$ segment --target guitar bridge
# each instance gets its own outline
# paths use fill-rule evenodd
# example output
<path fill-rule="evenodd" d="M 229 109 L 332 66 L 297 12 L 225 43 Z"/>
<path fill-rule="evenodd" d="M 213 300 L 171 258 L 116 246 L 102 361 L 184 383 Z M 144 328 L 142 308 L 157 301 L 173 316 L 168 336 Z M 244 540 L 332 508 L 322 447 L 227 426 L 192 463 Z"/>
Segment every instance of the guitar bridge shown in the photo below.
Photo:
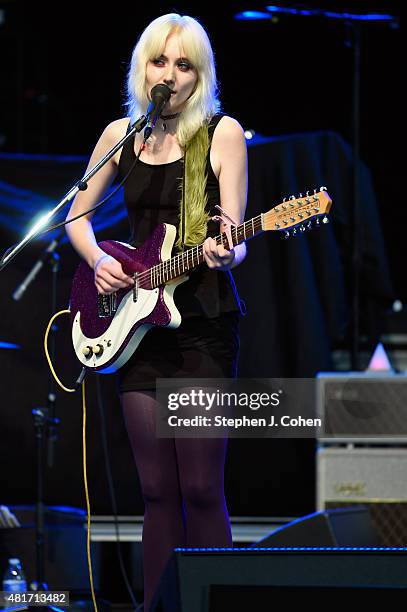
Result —
<path fill-rule="evenodd" d="M 98 294 L 98 315 L 100 318 L 111 317 L 116 313 L 117 309 L 117 300 L 116 293 L 112 293 L 107 295 Z"/>
<path fill-rule="evenodd" d="M 133 276 L 134 281 L 133 292 L 133 302 L 136 302 L 138 298 L 138 294 L 139 284 L 138 275 L 136 272 Z"/>

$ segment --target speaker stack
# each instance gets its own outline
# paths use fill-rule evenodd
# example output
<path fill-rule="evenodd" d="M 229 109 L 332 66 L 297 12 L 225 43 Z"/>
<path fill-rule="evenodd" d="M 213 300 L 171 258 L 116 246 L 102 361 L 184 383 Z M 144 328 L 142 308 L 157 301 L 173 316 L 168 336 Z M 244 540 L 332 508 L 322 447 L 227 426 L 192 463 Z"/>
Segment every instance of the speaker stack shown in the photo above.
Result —
<path fill-rule="evenodd" d="M 322 511 L 333 509 L 364 508 L 368 511 L 381 546 L 407 546 L 407 376 L 403 374 L 353 373 L 328 374 L 318 375 L 318 410 L 322 423 L 318 434 L 317 471 L 317 510 Z"/>

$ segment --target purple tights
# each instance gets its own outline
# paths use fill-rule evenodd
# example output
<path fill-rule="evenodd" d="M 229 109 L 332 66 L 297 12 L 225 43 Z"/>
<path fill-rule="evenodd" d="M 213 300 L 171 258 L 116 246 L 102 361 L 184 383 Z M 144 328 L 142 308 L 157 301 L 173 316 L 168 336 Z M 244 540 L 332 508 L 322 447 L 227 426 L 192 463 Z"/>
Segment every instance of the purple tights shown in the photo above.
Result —
<path fill-rule="evenodd" d="M 232 546 L 231 528 L 224 493 L 224 467 L 227 445 L 227 438 L 183 438 L 175 439 L 155 438 L 155 393 L 147 391 L 124 392 L 121 397 L 125 421 L 139 476 L 145 507 L 143 533 L 144 611 L 148 611 L 160 580 L 161 575 L 174 547 L 185 546 L 191 547 Z"/>

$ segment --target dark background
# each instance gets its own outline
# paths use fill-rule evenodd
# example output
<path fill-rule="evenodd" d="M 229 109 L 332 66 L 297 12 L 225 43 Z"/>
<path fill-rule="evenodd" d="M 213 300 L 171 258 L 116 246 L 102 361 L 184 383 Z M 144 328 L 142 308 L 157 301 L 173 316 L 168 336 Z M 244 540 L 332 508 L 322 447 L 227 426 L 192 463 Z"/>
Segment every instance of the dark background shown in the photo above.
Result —
<path fill-rule="evenodd" d="M 127 67 L 134 45 L 142 29 L 155 17 L 170 11 L 192 14 L 207 28 L 214 47 L 223 106 L 227 113 L 238 118 L 244 127 L 266 135 L 273 135 L 325 129 L 336 130 L 350 143 L 352 135 L 352 72 L 353 58 L 348 27 L 336 21 L 282 16 L 277 24 L 262 21 L 252 22 L 233 20 L 233 14 L 249 8 L 262 9 L 262 2 L 188 3 L 161 2 L 158 9 L 144 6 L 100 9 L 99 3 L 76 3 L 47 5 L 43 3 L 5 2 L 0 4 L 4 13 L 0 39 L 2 63 L 2 82 L 0 131 L 3 151 L 90 154 L 97 139 L 107 123 L 123 115 L 122 103 Z M 384 231 L 390 258 L 394 262 L 393 275 L 398 296 L 405 299 L 406 291 L 402 270 L 397 263 L 406 216 L 405 208 L 402 204 L 400 138 L 403 97 L 402 92 L 401 30 L 372 24 L 362 32 L 361 77 L 361 155 L 373 173 Z M 401 2 L 328 2 L 307 2 L 306 6 L 353 12 L 379 12 L 401 16 Z M 305 6 L 300 3 L 280 2 L 280 6 Z"/>
<path fill-rule="evenodd" d="M 0 127 L 0 151 L 6 153 L 88 156 L 107 123 L 123 115 L 123 93 L 128 62 L 137 37 L 148 23 L 160 14 L 175 11 L 196 16 L 208 31 L 214 47 L 224 111 L 238 119 L 245 128 L 270 137 L 331 129 L 350 143 L 352 136 L 352 53 L 349 29 L 339 22 L 302 18 L 281 18 L 278 23 L 234 21 L 233 15 L 240 10 L 263 7 L 263 3 L 160 3 L 159 10 L 135 4 L 101 7 L 100 3 L 34 4 L 19 2 L 1 2 L 0 51 L 2 77 Z M 375 25 L 362 29 L 361 84 L 361 157 L 371 170 L 394 290 L 394 298 L 406 301 L 404 227 L 407 220 L 402 185 L 401 148 L 402 130 L 401 31 Z M 26 352 L 23 368 L 17 352 L 2 352 L 2 386 L 5 403 L 0 452 L 2 465 L 13 465 L 3 488 L 4 503 L 29 502 L 34 500 L 34 442 L 29 409 L 46 398 L 47 369 L 42 356 L 42 336 L 49 315 L 43 310 L 49 296 L 49 278 L 43 276 L 25 302 L 14 306 L 6 296 L 1 303 L 2 329 L 12 328 L 16 320 L 20 324 L 19 338 L 0 338 L 22 344 L 27 326 L 35 340 Z M 232 441 L 226 480 L 231 514 L 298 516 L 314 510 L 314 446 L 309 440 L 267 443 Z M 81 478 L 80 397 L 58 398 L 59 414 L 62 418 L 55 466 L 47 475 L 46 502 L 83 505 Z M 137 481 L 112 382 L 104 378 L 109 440 L 113 454 L 114 474 L 121 514 L 143 511 Z M 110 510 L 101 461 L 100 425 L 93 389 L 94 382 L 90 380 L 89 465 L 94 512 L 109 514 Z M 322 8 L 366 12 L 379 11 L 401 16 L 399 2 L 328 2 L 323 0 L 306 4 Z M 7 296 L 27 272 L 38 247 L 30 247 L 6 273 Z M 49 193 L 46 172 L 26 177 L 27 188 L 32 182 L 44 195 Z M 69 382 L 77 374 L 70 355 L 61 371 Z M 68 285 L 60 284 L 59 307 L 66 305 Z M 60 347 L 69 346 L 68 329 L 61 329 Z M 2 250 L 20 236 L 23 228 L 5 239 Z M 23 378 L 29 367 L 36 383 Z M 60 348 L 62 358 L 69 350 Z"/>

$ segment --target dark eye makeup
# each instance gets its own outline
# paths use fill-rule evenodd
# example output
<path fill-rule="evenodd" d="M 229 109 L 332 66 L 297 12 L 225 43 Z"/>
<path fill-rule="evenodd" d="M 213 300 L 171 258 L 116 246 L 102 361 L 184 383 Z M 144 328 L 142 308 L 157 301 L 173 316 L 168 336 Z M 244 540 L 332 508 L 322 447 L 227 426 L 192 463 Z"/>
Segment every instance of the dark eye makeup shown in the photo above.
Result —
<path fill-rule="evenodd" d="M 193 67 L 191 63 L 183 59 L 179 59 L 177 62 L 177 66 L 181 68 L 184 72 L 185 71 L 192 69 Z M 165 63 L 166 59 L 165 57 L 160 57 L 158 58 L 152 59 L 151 62 L 155 65 L 160 65 L 164 63 Z"/>

